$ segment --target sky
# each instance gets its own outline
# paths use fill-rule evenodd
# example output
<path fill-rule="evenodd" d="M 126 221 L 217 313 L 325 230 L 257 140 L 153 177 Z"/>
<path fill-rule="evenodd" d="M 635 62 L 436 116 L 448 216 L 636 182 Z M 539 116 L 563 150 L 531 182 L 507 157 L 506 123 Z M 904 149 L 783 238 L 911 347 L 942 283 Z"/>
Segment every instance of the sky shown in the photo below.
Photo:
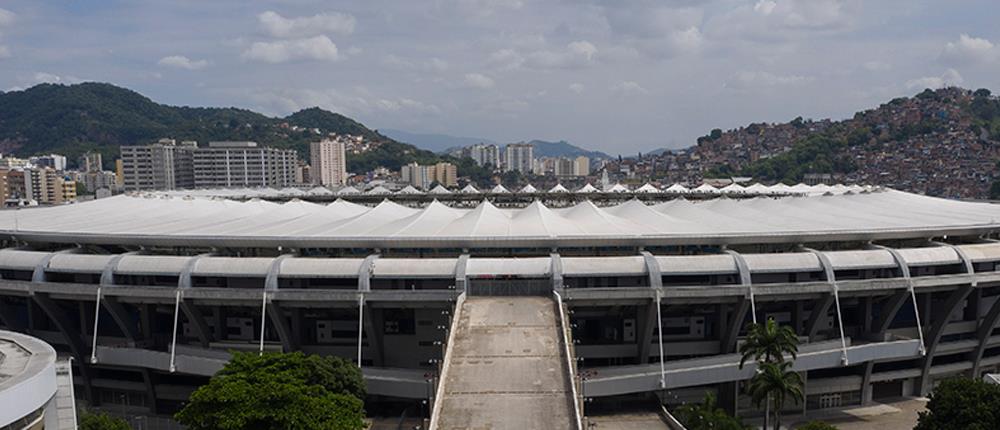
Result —
<path fill-rule="evenodd" d="M 701 0 L 389 0 L 343 1 L 171 0 L 0 0 L 0 90 L 18 90 L 40 83 L 108 82 L 136 90 L 161 103 L 195 106 L 235 106 L 281 116 L 314 105 L 350 116 L 372 127 L 483 138 L 501 142 L 564 139 L 585 148 L 626 155 L 661 147 L 684 148 L 713 128 L 729 129 L 755 122 L 784 122 L 796 117 L 841 119 L 899 96 L 913 95 L 925 88 L 951 85 L 1000 91 L 1000 4 L 994 0 Z"/>

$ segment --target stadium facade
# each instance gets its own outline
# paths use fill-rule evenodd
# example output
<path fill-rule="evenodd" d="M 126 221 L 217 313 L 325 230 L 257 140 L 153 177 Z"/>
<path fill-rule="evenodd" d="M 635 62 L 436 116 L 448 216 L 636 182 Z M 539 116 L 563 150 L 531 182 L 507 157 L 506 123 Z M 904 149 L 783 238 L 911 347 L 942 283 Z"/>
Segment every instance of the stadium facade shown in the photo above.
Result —
<path fill-rule="evenodd" d="M 121 196 L 75 205 L 0 212 L 0 321 L 5 329 L 38 336 L 74 358 L 78 398 L 159 414 L 174 412 L 191 392 L 224 364 L 232 350 L 294 350 L 359 359 L 372 396 L 423 400 L 434 396 L 437 375 L 445 355 L 456 302 L 482 295 L 556 295 L 569 313 L 582 396 L 609 397 L 656 393 L 669 403 L 695 399 L 712 389 L 730 409 L 746 409 L 749 400 L 738 394 L 738 381 L 750 378 L 753 366 L 739 370 L 734 353 L 748 322 L 773 318 L 796 329 L 803 343 L 795 367 L 806 374 L 806 409 L 865 403 L 878 398 L 927 393 L 940 378 L 960 374 L 977 376 L 1000 368 L 1000 335 L 993 332 L 1000 316 L 1000 241 L 1000 205 L 946 200 L 886 190 L 803 196 L 607 202 L 586 200 L 560 209 L 535 202 L 520 208 L 499 208 L 485 200 L 473 208 L 454 208 L 436 201 L 413 208 L 386 200 L 370 207 L 340 200 L 324 205 L 295 200 L 282 203 L 152 194 Z"/>

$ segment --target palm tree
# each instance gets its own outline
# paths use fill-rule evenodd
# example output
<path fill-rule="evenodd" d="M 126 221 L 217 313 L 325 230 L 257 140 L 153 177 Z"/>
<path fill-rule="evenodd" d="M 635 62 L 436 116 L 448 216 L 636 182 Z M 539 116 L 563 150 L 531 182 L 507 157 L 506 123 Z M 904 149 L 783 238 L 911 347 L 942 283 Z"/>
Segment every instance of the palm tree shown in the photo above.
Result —
<path fill-rule="evenodd" d="M 755 406 L 759 408 L 762 403 L 766 401 L 768 409 L 773 410 L 775 421 L 775 430 L 780 429 L 780 412 L 789 396 L 796 401 L 803 401 L 803 382 L 800 374 L 790 370 L 791 362 L 770 363 L 766 362 L 759 364 L 757 372 L 750 382 L 748 390 Z"/>
<path fill-rule="evenodd" d="M 746 340 L 740 347 L 739 351 L 742 355 L 739 368 L 742 369 L 747 361 L 752 358 L 759 363 L 780 363 L 785 361 L 784 354 L 789 354 L 793 360 L 797 357 L 798 347 L 798 338 L 790 326 L 780 326 L 773 318 L 769 318 L 767 322 L 763 324 L 754 323 L 750 326 Z"/>

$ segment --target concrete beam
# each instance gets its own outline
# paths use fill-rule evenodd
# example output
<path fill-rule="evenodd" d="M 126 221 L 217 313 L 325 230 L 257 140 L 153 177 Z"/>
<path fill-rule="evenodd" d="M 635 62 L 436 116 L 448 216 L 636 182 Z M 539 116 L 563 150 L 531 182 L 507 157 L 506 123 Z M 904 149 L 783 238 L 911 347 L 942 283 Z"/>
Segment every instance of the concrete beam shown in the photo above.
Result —
<path fill-rule="evenodd" d="M 1000 297 L 998 297 L 991 306 L 985 317 L 980 322 L 976 332 L 977 341 L 977 345 L 975 349 L 971 354 L 971 360 L 973 364 L 971 377 L 978 378 L 979 370 L 981 366 L 983 355 L 986 348 L 986 342 L 992 333 L 997 324 L 1000 319 Z"/>
<path fill-rule="evenodd" d="M 736 343 L 739 332 L 742 327 L 747 313 L 750 309 L 750 302 L 748 298 L 743 298 L 738 301 L 734 310 L 732 318 L 728 322 L 727 326 L 720 341 L 720 352 L 724 354 L 736 351 Z"/>
<path fill-rule="evenodd" d="M 56 327 L 69 347 L 80 369 L 80 373 L 84 383 L 85 391 L 84 396 L 93 404 L 99 404 L 99 400 L 95 395 L 92 383 L 93 375 L 88 364 L 90 358 L 83 341 L 83 333 L 75 328 L 79 325 L 72 323 L 61 308 L 51 299 L 47 293 L 36 293 L 31 297 L 34 301 Z"/>
<path fill-rule="evenodd" d="M 804 334 L 807 336 L 809 342 L 813 342 L 819 330 L 820 323 L 825 321 L 828 316 L 829 309 L 833 304 L 835 300 L 833 294 L 826 294 L 822 298 L 815 301 L 808 320 L 807 320 Z"/>
<path fill-rule="evenodd" d="M 959 287 L 949 294 L 948 298 L 939 312 L 934 316 L 932 325 L 928 328 L 928 332 L 924 337 L 926 353 L 923 359 L 922 371 L 917 387 L 919 395 L 923 396 L 927 394 L 930 386 L 930 371 L 937 346 L 951 316 L 965 300 L 973 289 L 973 285 L 965 285 Z M 927 300 L 930 301 L 931 297 L 927 295 Z"/>

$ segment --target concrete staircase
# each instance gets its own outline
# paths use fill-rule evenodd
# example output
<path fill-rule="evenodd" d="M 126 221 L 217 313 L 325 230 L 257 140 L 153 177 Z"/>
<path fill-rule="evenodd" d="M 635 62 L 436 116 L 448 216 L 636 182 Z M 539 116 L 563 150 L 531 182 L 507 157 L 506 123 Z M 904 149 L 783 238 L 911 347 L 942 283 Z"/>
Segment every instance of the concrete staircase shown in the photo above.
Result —
<path fill-rule="evenodd" d="M 554 301 L 545 297 L 470 297 L 459 305 L 458 320 L 448 356 L 442 372 L 443 384 L 440 389 L 431 429 L 447 430 L 460 429 L 566 429 L 575 427 L 571 389 L 564 348 L 560 343 L 560 326 Z"/>

